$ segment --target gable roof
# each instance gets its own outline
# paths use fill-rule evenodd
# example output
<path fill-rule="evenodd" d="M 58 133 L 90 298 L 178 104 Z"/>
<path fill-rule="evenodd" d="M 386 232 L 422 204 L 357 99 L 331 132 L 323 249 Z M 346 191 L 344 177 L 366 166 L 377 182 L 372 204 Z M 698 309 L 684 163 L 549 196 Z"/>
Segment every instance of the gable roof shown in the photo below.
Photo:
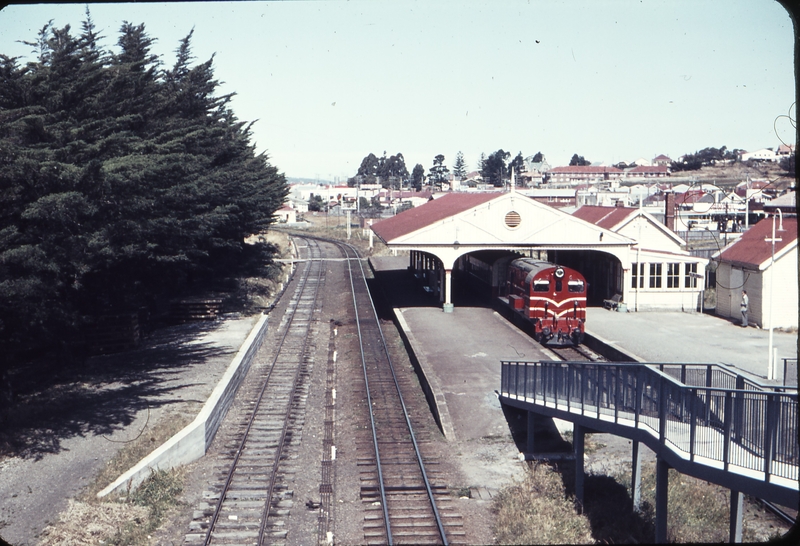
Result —
<path fill-rule="evenodd" d="M 439 198 L 403 212 L 393 217 L 375 223 L 372 227 L 373 232 L 385 242 L 404 236 L 420 229 L 496 198 L 503 194 L 496 192 L 486 193 L 449 193 Z"/>
<path fill-rule="evenodd" d="M 640 215 L 648 220 L 650 224 L 654 226 L 668 237 L 674 241 L 677 245 L 682 246 L 687 243 L 676 234 L 676 233 L 654 217 L 649 212 L 630 207 L 611 207 L 587 205 L 583 205 L 574 212 L 572 215 L 586 221 L 613 232 L 618 232 L 624 227 L 635 219 Z"/>
<path fill-rule="evenodd" d="M 772 228 L 773 224 L 771 219 L 765 219 L 750 227 L 740 238 L 717 254 L 719 261 L 741 266 L 757 267 L 761 271 L 768 267 L 772 257 L 772 244 L 765 239 L 772 239 Z M 778 231 L 779 222 L 776 218 L 776 231 L 775 236 L 782 241 L 775 241 L 775 258 L 778 259 L 797 246 L 797 217 L 784 217 L 783 222 L 784 231 Z"/>
<path fill-rule="evenodd" d="M 528 249 L 532 245 L 567 247 L 602 247 L 613 248 L 629 247 L 636 243 L 629 237 L 604 229 L 516 192 L 450 194 L 374 224 L 371 229 L 389 246 L 445 247 L 452 252 L 454 244 L 458 244 L 463 254 L 465 248 L 492 246 L 515 247 L 523 244 Z"/>
<path fill-rule="evenodd" d="M 636 212 L 638 209 L 626 207 L 611 207 L 587 205 L 583 205 L 574 212 L 573 216 L 596 225 L 605 229 L 614 230 L 613 228 L 620 224 L 632 214 Z"/>

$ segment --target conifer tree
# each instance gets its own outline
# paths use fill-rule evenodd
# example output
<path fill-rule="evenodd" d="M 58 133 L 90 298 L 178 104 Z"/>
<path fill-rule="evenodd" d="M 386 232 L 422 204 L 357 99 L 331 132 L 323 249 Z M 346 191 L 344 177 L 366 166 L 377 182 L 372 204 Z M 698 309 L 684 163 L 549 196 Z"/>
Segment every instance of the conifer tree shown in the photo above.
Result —
<path fill-rule="evenodd" d="M 243 243 L 245 236 L 268 228 L 287 191 L 285 180 L 264 154 L 257 154 L 251 142 L 251 125 L 238 120 L 229 106 L 234 93 L 218 95 L 219 83 L 214 77 L 213 59 L 192 66 L 191 33 L 179 43 L 173 68 L 162 71 L 159 59 L 149 51 L 154 41 L 142 25 L 122 23 L 115 53 L 103 50 L 88 10 L 79 35 L 74 37 L 69 26 L 44 25 L 33 42 L 35 60 L 21 67 L 17 60 L 0 54 L 0 223 L 0 352 L 19 351 L 43 338 L 55 341 L 66 339 L 94 314 L 135 309 L 186 291 L 191 278 L 200 283 L 241 271 L 251 248 Z"/>

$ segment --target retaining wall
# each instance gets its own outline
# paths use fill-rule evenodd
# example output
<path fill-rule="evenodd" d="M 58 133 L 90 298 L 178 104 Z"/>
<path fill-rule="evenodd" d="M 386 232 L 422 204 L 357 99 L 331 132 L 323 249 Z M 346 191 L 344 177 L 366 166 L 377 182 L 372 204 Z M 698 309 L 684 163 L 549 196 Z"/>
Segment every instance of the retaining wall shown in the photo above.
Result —
<path fill-rule="evenodd" d="M 140 485 L 153 471 L 170 469 L 193 462 L 205 454 L 232 402 L 238 388 L 250 367 L 253 357 L 261 345 L 268 328 L 268 315 L 262 315 L 254 326 L 195 420 L 97 494 L 101 498 L 113 493 L 127 493 Z"/>

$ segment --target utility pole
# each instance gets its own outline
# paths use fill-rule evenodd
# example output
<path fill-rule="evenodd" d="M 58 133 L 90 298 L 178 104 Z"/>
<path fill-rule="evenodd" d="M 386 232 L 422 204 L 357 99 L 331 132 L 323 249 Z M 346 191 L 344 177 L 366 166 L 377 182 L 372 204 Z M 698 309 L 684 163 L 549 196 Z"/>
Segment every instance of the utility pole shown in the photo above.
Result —
<path fill-rule="evenodd" d="M 776 363 L 773 354 L 773 331 L 774 327 L 773 322 L 773 298 L 775 277 L 774 268 L 775 241 L 779 242 L 783 240 L 775 237 L 776 231 L 775 220 L 776 214 L 773 214 L 772 223 L 772 237 L 764 241 L 770 242 L 772 246 L 770 269 L 769 311 L 768 315 L 769 325 L 768 365 L 768 379 L 771 380 L 775 378 L 775 372 L 774 368 Z M 782 214 L 779 208 L 775 210 L 780 219 L 780 223 L 778 231 L 784 231 L 782 224 Z"/>

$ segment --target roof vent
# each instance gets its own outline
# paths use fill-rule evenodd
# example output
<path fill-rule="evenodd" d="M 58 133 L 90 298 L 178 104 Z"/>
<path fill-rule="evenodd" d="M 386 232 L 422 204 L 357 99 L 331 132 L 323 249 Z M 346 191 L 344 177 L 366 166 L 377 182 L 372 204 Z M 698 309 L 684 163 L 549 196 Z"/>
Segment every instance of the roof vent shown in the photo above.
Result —
<path fill-rule="evenodd" d="M 507 213 L 505 217 L 505 223 L 507 227 L 513 229 L 519 226 L 521 222 L 521 218 L 519 213 L 515 211 L 510 211 L 512 212 Z"/>

